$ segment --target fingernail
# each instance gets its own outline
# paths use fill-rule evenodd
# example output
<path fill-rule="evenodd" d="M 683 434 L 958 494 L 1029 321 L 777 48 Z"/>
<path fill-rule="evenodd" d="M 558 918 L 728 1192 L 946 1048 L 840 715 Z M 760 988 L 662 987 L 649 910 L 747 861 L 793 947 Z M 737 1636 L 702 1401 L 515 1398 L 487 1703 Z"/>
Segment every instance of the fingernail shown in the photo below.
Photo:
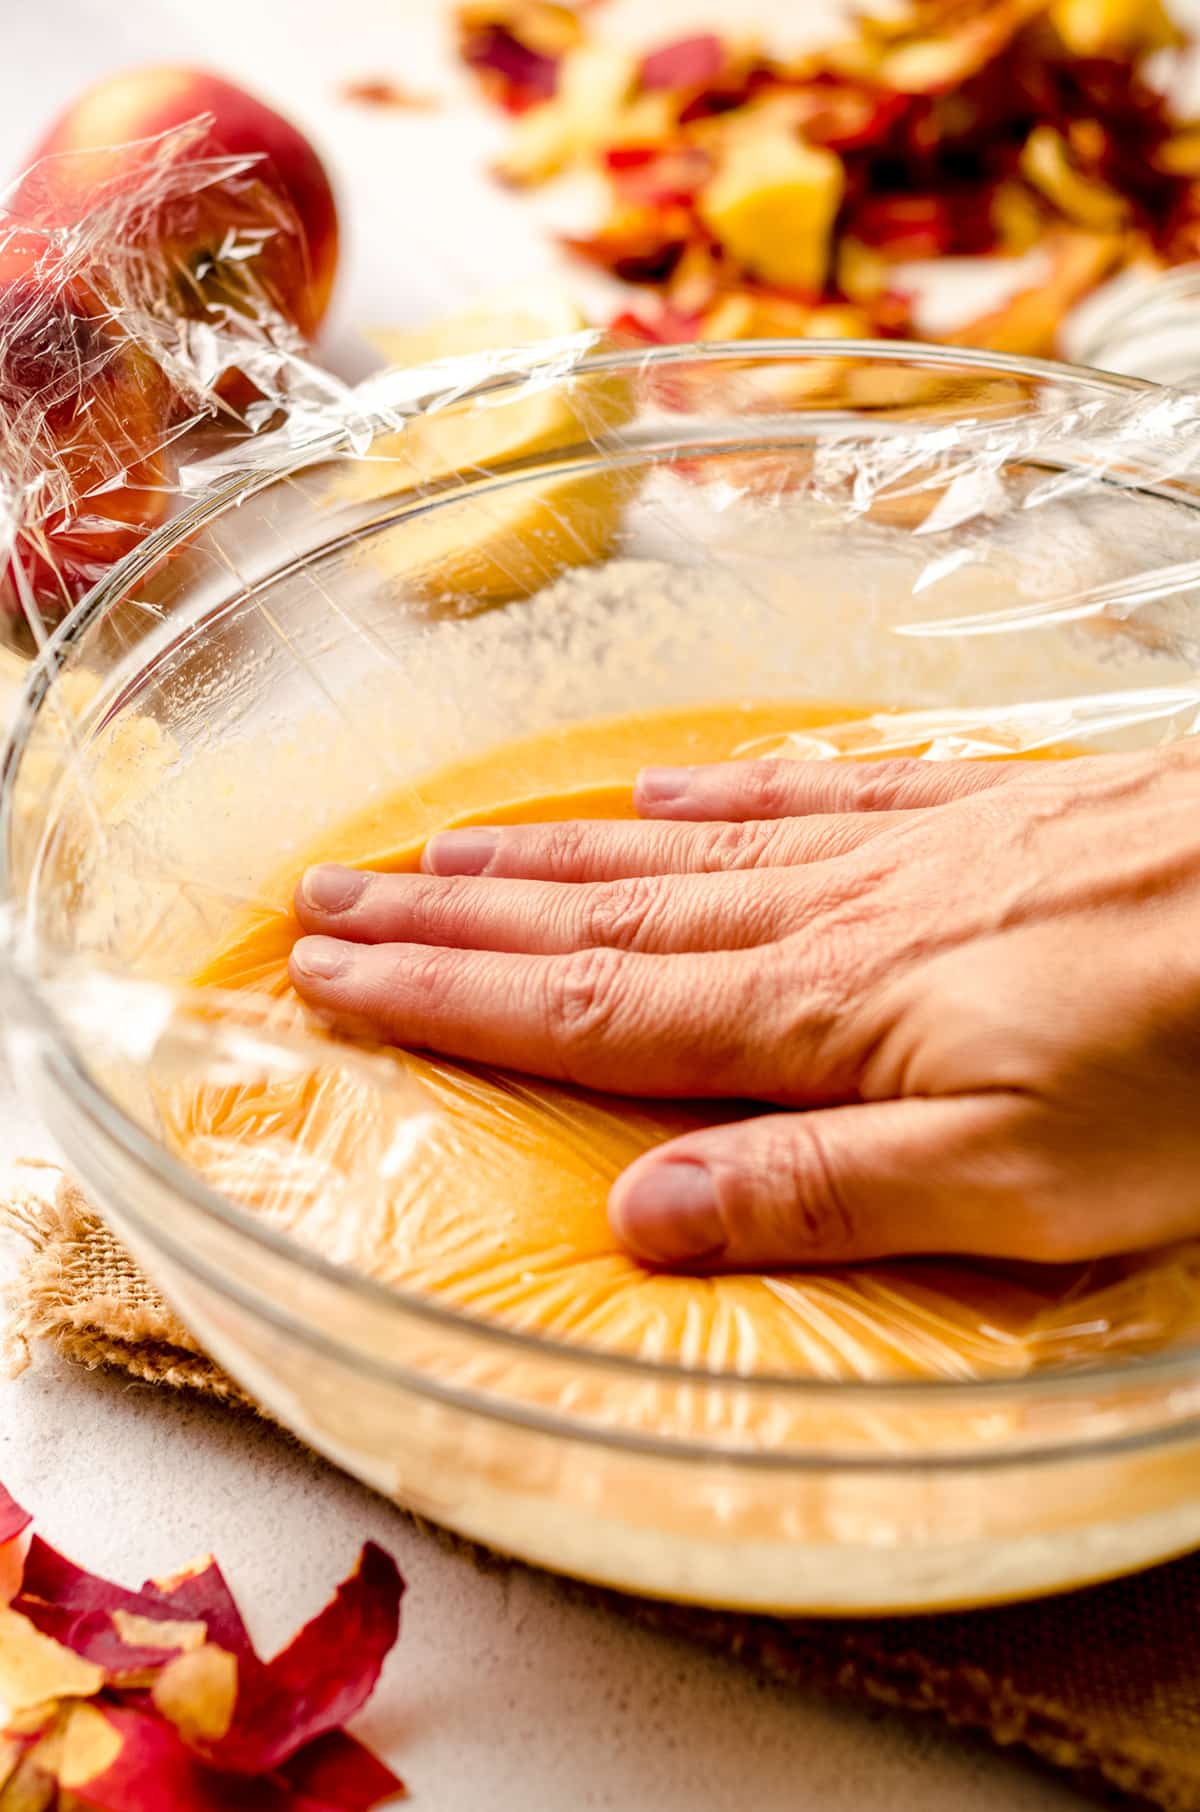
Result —
<path fill-rule="evenodd" d="M 640 771 L 635 782 L 635 797 L 640 806 L 657 806 L 677 801 L 690 790 L 692 779 L 691 769 L 679 767 L 649 767 Z"/>
<path fill-rule="evenodd" d="M 627 1189 L 614 1191 L 611 1212 L 615 1231 L 638 1255 L 658 1263 L 679 1263 L 716 1255 L 725 1247 L 726 1237 L 711 1173 L 705 1166 L 691 1161 L 654 1163 L 632 1181 Z"/>
<path fill-rule="evenodd" d="M 326 980 L 334 978 L 341 972 L 347 961 L 350 953 L 347 946 L 335 939 L 317 936 L 309 936 L 298 940 L 292 949 L 292 962 L 301 973 L 312 978 Z"/>
<path fill-rule="evenodd" d="M 303 877 L 301 891 L 304 903 L 318 911 L 334 913 L 346 910 L 358 900 L 368 879 L 365 872 L 336 864 L 326 864 L 309 869 Z"/>
<path fill-rule="evenodd" d="M 430 872 L 440 875 L 478 875 L 485 870 L 495 853 L 499 840 L 498 832 L 485 828 L 470 827 L 441 833 L 432 838 L 425 847 L 423 866 Z"/>

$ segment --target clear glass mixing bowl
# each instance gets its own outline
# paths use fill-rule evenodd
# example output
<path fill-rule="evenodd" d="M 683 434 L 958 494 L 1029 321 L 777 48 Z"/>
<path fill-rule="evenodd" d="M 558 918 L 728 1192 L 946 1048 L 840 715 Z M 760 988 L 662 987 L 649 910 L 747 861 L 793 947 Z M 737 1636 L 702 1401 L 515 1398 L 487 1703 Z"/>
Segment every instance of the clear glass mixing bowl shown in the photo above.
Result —
<path fill-rule="evenodd" d="M 1092 1355 L 1014 1378 L 832 1381 L 689 1369 L 526 1334 L 360 1275 L 336 1234 L 353 1220 L 357 1156 L 347 1158 L 321 1250 L 283 1234 L 169 1150 L 151 1077 L 185 1082 L 314 1066 L 321 1060 L 268 1005 L 222 1019 L 178 984 L 317 833 L 361 799 L 505 737 L 608 712 L 749 697 L 866 702 L 883 714 L 854 744 L 887 751 L 895 710 L 920 711 L 935 754 L 1056 745 L 1106 749 L 1190 733 L 1196 723 L 1200 515 L 1187 473 L 1163 471 L 1125 417 L 1154 403 L 1150 388 L 1097 373 L 923 347 L 743 345 L 566 360 L 450 395 L 403 435 L 313 436 L 265 469 L 222 477 L 80 607 L 34 670 L 4 769 L 3 886 L 11 926 L 5 980 L 16 1065 L 81 1184 L 209 1352 L 273 1414 L 314 1447 L 408 1507 L 509 1554 L 629 1590 L 718 1605 L 849 1614 L 1000 1601 L 1130 1570 L 1200 1543 L 1200 1353 L 1188 1329 L 1128 1328 Z M 365 1088 L 392 1089 L 385 1067 L 365 1060 Z"/>

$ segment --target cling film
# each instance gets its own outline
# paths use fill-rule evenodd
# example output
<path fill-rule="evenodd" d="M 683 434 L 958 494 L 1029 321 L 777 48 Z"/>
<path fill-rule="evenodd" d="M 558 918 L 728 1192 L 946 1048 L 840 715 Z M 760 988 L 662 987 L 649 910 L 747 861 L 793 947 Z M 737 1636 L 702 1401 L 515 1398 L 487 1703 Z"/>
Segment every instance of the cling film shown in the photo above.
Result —
<path fill-rule="evenodd" d="M 168 519 L 186 492 L 181 468 L 199 435 L 214 429 L 238 438 L 306 394 L 329 400 L 340 387 L 316 366 L 290 316 L 307 271 L 308 251 L 303 225 L 257 155 L 218 155 L 210 148 L 211 115 L 198 117 L 144 141 L 46 155 L 0 194 L 0 606 L 6 622 L 6 644 L 30 652 L 89 590 Z"/>
<path fill-rule="evenodd" d="M 638 766 L 715 759 L 1057 759 L 1174 741 L 1200 726 L 1200 404 L 1189 395 L 961 353 L 838 346 L 613 351 L 575 328 L 550 341 L 396 364 L 352 388 L 318 377 L 267 332 L 262 339 L 259 396 L 253 434 L 176 466 L 179 528 L 73 619 L 36 668 L 20 721 L 7 794 L 10 932 L 6 963 L 28 1049 L 67 1048 L 122 1114 L 246 1220 L 407 1300 L 432 1303 L 476 1326 L 705 1374 L 853 1381 L 1011 1378 L 1188 1346 L 1199 1332 L 1200 1262 L 1191 1246 L 1067 1267 L 996 1265 L 937 1256 L 843 1269 L 690 1278 L 645 1269 L 620 1248 L 605 1218 L 608 1188 L 631 1158 L 676 1131 L 747 1107 L 618 1099 L 331 1034 L 290 995 L 291 888 L 315 856 L 404 871 L 447 824 L 628 814 Z M 803 400 L 806 360 L 841 360 L 871 400 L 854 409 Z"/>

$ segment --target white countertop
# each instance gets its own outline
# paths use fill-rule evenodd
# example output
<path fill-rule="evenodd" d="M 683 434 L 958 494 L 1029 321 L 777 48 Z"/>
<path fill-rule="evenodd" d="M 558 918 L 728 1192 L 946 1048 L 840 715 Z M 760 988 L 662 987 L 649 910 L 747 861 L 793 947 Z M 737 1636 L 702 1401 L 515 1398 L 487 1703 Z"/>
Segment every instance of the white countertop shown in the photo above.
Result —
<path fill-rule="evenodd" d="M 394 1508 L 263 1425 L 113 1376 L 88 1374 L 43 1357 L 16 1382 L 0 1384 L 0 1479 L 35 1512 L 41 1533 L 88 1566 L 133 1584 L 211 1549 L 220 1557 L 260 1642 L 273 1648 L 322 1602 L 368 1535 L 392 1549 L 409 1581 L 403 1636 L 359 1730 L 407 1779 L 417 1807 L 432 1812 L 567 1812 L 587 1806 L 621 1812 L 893 1812 L 1065 1812 L 1084 1803 L 1060 1782 L 930 1724 L 764 1685 L 739 1668 L 627 1625 L 519 1568 L 486 1574 L 415 1529 Z M 52 110 L 103 71 L 142 59 L 207 62 L 260 89 L 313 130 L 336 168 L 348 227 L 346 267 L 331 342 L 344 363 L 354 358 L 353 322 L 420 320 L 456 296 L 544 269 L 547 247 L 519 206 L 486 186 L 479 169 L 497 129 L 485 116 L 374 111 L 338 103 L 338 80 L 387 72 L 417 88 L 447 88 L 436 0 L 4 0 L 0 76 L 0 171 L 13 170 Z M 0 1079 L 0 1162 L 48 1149 L 4 1079 Z M 708 0 L 669 0 L 684 20 L 724 10 Z M 632 11 L 667 29 L 667 0 Z"/>

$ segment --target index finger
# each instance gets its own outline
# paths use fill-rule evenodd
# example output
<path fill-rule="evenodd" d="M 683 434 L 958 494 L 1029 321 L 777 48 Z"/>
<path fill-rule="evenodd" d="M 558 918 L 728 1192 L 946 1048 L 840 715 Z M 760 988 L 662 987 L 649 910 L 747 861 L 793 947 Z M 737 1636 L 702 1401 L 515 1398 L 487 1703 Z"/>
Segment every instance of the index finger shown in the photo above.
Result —
<path fill-rule="evenodd" d="M 404 944 L 359 945 L 316 935 L 299 939 L 292 952 L 290 976 L 301 997 L 337 1022 L 368 1026 L 390 1042 L 622 1094 L 651 1098 L 750 1097 L 774 1101 L 821 1100 L 847 1092 L 845 1077 L 832 1081 L 834 1064 L 829 1052 L 832 1020 L 827 995 L 801 981 L 790 989 L 779 962 L 763 961 L 762 950 L 650 955 L 597 947 L 551 957 Z"/>

